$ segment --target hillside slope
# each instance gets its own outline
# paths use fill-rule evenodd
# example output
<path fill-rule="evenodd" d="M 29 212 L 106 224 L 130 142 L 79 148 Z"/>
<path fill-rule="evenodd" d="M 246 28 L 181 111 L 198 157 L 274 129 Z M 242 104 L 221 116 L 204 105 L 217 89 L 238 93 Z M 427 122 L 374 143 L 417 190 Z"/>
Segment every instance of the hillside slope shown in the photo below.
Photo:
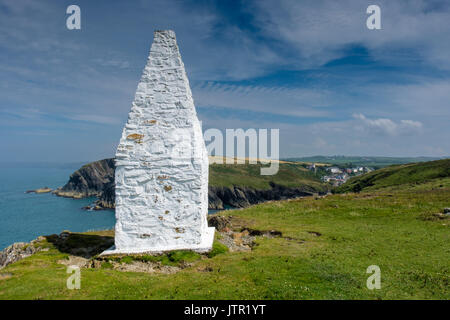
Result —
<path fill-rule="evenodd" d="M 433 180 L 433 179 L 449 177 L 450 175 L 450 159 L 445 159 L 433 161 L 391 166 L 368 173 L 351 179 L 341 186 L 334 190 L 339 193 L 348 192 L 355 192 L 378 189 L 382 188 L 407 184 L 418 184 Z"/>
<path fill-rule="evenodd" d="M 299 164 L 291 163 L 280 163 L 278 174 L 271 176 L 261 176 L 260 171 L 261 165 L 238 164 L 211 164 L 209 172 L 209 209 L 223 209 L 227 207 L 244 207 L 266 201 L 286 199 L 327 192 L 327 186 L 320 181 L 320 179 Z M 114 208 L 115 198 L 114 174 L 115 168 L 113 159 L 105 159 L 87 164 L 82 167 L 71 175 L 67 184 L 53 192 L 57 195 L 62 197 L 81 198 L 95 196 L 99 198 L 97 205 L 102 208 Z"/>
<path fill-rule="evenodd" d="M 449 267 L 450 247 L 448 243 L 450 216 L 442 213 L 444 208 L 449 206 L 450 192 L 450 178 L 438 178 L 426 183 L 368 192 L 343 194 L 264 203 L 241 210 L 227 210 L 221 213 L 223 226 L 216 223 L 217 233 L 213 252 L 201 257 L 196 253 L 176 251 L 162 256 L 131 256 L 103 259 L 95 256 L 113 243 L 114 231 L 99 231 L 82 234 L 67 234 L 47 236 L 32 244 L 38 253 L 11 264 L 0 270 L 0 299 L 226 299 L 249 300 L 268 299 L 377 299 L 450 299 L 450 271 Z M 81 268 L 81 290 L 70 290 L 65 286 L 68 278 L 67 266 L 76 264 Z M 381 271 L 381 290 L 369 290 L 366 285 L 368 277 L 367 267 L 377 265 Z"/>
<path fill-rule="evenodd" d="M 280 163 L 278 173 L 274 175 L 260 175 L 261 164 L 252 165 L 248 164 L 210 164 L 209 186 L 220 187 L 243 186 L 261 190 L 270 189 L 270 183 L 274 183 L 286 187 L 303 187 L 305 191 L 317 192 L 326 190 L 320 180 L 311 172 L 300 165 L 293 163 Z"/>
<path fill-rule="evenodd" d="M 389 157 L 367 156 L 342 156 L 337 155 L 333 156 L 318 156 L 295 158 L 289 158 L 285 160 L 294 161 L 309 162 L 320 163 L 327 163 L 332 165 L 343 166 L 365 166 L 372 167 L 376 169 L 392 165 L 396 165 L 401 164 L 422 162 L 431 161 L 441 159 L 434 157 Z"/>

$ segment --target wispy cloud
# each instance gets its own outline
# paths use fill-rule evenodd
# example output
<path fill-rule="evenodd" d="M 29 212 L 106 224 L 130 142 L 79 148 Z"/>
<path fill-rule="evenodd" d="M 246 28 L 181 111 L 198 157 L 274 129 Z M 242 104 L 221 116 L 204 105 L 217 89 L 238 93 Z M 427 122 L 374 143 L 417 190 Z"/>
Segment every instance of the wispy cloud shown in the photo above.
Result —
<path fill-rule="evenodd" d="M 408 133 L 422 129 L 422 123 L 418 121 L 408 120 L 401 120 L 398 122 L 394 122 L 393 120 L 386 118 L 370 119 L 362 114 L 354 114 L 353 117 L 359 120 L 363 127 L 368 129 L 373 130 L 378 133 L 384 133 L 390 135 L 394 135 Z"/>
<path fill-rule="evenodd" d="M 318 90 L 303 88 L 294 88 L 274 86 L 243 85 L 227 84 L 210 81 L 199 84 L 193 87 L 194 96 L 197 105 L 202 106 L 213 106 L 232 109 L 247 110 L 255 112 L 262 112 L 281 115 L 285 115 L 309 117 L 323 117 L 329 115 L 329 111 L 324 108 L 329 107 L 333 104 L 329 97 L 331 93 L 326 90 Z"/>
<path fill-rule="evenodd" d="M 448 54 L 450 47 L 449 35 L 450 29 L 450 4 L 446 1 L 401 0 L 397 1 L 381 0 L 376 2 L 381 8 L 382 30 L 374 31 L 368 30 L 365 23 L 367 18 L 366 9 L 374 1 L 319 1 L 272 0 L 253 2 L 249 10 L 256 10 L 258 27 L 262 29 L 264 33 L 273 38 L 286 43 L 297 50 L 301 57 L 296 63 L 296 67 L 315 66 L 321 65 L 331 60 L 342 57 L 346 53 L 342 49 L 351 44 L 363 44 L 377 60 L 389 60 L 396 63 L 421 62 L 440 68 L 449 69 L 450 56 Z"/>
<path fill-rule="evenodd" d="M 101 124 L 114 124 L 119 125 L 122 123 L 121 119 L 116 118 L 103 115 L 87 114 L 71 114 L 73 115 L 68 115 L 67 118 L 68 119 L 79 121 L 83 121 L 96 123 Z"/>
<path fill-rule="evenodd" d="M 155 29 L 174 29 L 192 87 L 195 101 L 200 116 L 207 126 L 221 128 L 230 127 L 280 128 L 282 154 L 292 156 L 311 153 L 385 154 L 414 155 L 450 152 L 450 131 L 448 127 L 450 104 L 450 3 L 442 1 L 396 1 L 380 0 L 383 31 L 370 31 L 365 27 L 366 9 L 371 1 L 304 1 L 284 0 L 246 1 L 237 6 L 227 1 L 212 1 L 208 2 L 159 0 L 126 2 L 120 1 L 77 1 L 82 10 L 82 31 L 68 31 L 65 27 L 65 11 L 67 3 L 47 0 L 0 0 L 0 132 L 9 135 L 10 139 L 2 139 L 0 148 L 27 157 L 52 157 L 68 158 L 83 154 L 84 159 L 111 156 L 130 108 L 138 80 L 145 63 Z M 14 133 L 35 132 L 42 138 L 33 140 L 34 150 L 15 147 L 23 140 L 14 139 Z M 42 139 L 43 132 L 48 132 L 51 139 Z M 73 141 L 69 148 L 66 141 Z"/>

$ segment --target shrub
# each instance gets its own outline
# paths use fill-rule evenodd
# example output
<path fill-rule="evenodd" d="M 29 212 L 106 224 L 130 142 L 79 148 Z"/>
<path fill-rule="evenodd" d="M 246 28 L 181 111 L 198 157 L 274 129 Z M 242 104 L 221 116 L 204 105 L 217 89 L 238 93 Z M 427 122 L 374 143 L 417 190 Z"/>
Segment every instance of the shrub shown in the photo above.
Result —
<path fill-rule="evenodd" d="M 120 262 L 123 263 L 129 264 L 133 262 L 133 260 L 134 260 L 132 256 L 124 256 L 126 257 L 121 258 Z"/>
<path fill-rule="evenodd" d="M 212 248 L 212 250 L 208 253 L 208 257 L 211 258 L 219 254 L 225 253 L 228 252 L 228 247 L 221 243 L 216 241 L 214 241 Z"/>
<path fill-rule="evenodd" d="M 105 263 L 104 261 L 101 265 L 101 268 L 104 269 L 112 269 L 113 267 L 112 263 L 106 261 Z"/>

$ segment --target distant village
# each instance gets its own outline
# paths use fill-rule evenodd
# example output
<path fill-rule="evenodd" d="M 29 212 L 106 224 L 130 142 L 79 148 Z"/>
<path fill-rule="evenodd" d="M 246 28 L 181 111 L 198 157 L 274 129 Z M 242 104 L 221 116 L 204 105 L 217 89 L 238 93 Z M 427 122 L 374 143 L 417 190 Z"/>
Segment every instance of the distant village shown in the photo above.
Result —
<path fill-rule="evenodd" d="M 342 168 L 337 166 L 323 167 L 324 166 L 318 167 L 315 163 L 311 163 L 313 164 L 307 166 L 307 170 L 308 169 L 316 174 L 318 169 L 325 170 L 325 175 L 321 176 L 321 181 L 329 183 L 334 186 L 338 186 L 346 182 L 350 178 L 356 176 L 373 171 L 374 168 L 359 166 L 351 166 Z"/>

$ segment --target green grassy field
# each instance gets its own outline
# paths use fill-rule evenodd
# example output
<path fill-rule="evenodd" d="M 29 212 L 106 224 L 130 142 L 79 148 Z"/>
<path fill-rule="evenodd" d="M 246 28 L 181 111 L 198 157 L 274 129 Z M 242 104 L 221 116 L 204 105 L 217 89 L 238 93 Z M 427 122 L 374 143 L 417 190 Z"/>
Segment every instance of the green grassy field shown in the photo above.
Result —
<path fill-rule="evenodd" d="M 277 230 L 282 232 L 282 237 L 257 237 L 252 250 L 243 252 L 227 252 L 219 246 L 210 257 L 178 253 L 158 258 L 162 264 L 175 265 L 186 259 L 192 265 L 172 274 L 154 274 L 139 272 L 124 272 L 111 269 L 109 262 L 104 262 L 100 268 L 90 269 L 81 269 L 81 290 L 70 290 L 66 288 L 66 266 L 57 262 L 62 259 L 66 259 L 69 254 L 59 251 L 52 242 L 43 241 L 40 245 L 50 248 L 0 270 L 0 299 L 450 299 L 449 274 L 450 270 L 449 219 L 436 213 L 449 206 L 450 192 L 450 178 L 446 177 L 419 184 L 405 184 L 367 192 L 333 195 L 322 198 L 311 197 L 295 200 L 266 203 L 241 210 L 224 211 L 224 215 L 232 216 L 233 227 L 239 229 L 244 226 L 260 230 Z M 367 277 L 366 270 L 369 265 L 378 265 L 381 270 L 381 290 L 369 290 L 366 286 Z M 109 235 L 111 231 L 89 234 Z M 124 263 L 130 263 L 134 258 L 125 258 Z"/>
<path fill-rule="evenodd" d="M 278 173 L 274 175 L 260 175 L 261 164 L 257 164 L 253 165 L 247 164 L 234 165 L 230 164 L 211 164 L 209 167 L 210 172 L 209 179 L 209 186 L 216 186 L 231 187 L 234 186 L 244 186 L 262 190 L 271 188 L 269 184 L 271 182 L 288 187 L 299 187 L 308 190 L 318 192 L 326 191 L 327 187 L 321 182 L 319 178 L 299 164 L 291 163 L 280 163 Z"/>
<path fill-rule="evenodd" d="M 336 155 L 334 156 L 318 156 L 295 158 L 291 158 L 285 159 L 291 161 L 297 161 L 326 163 L 334 165 L 343 166 L 365 166 L 372 167 L 376 169 L 392 165 L 401 164 L 422 162 L 436 160 L 439 158 L 425 157 L 384 157 L 362 156 L 342 156 Z"/>
<path fill-rule="evenodd" d="M 338 188 L 337 187 L 336 192 L 355 192 L 363 190 L 368 191 L 397 185 L 410 184 L 420 184 L 438 178 L 450 177 L 450 159 L 434 161 L 391 166 L 365 174 L 361 176 L 354 177 Z"/>

